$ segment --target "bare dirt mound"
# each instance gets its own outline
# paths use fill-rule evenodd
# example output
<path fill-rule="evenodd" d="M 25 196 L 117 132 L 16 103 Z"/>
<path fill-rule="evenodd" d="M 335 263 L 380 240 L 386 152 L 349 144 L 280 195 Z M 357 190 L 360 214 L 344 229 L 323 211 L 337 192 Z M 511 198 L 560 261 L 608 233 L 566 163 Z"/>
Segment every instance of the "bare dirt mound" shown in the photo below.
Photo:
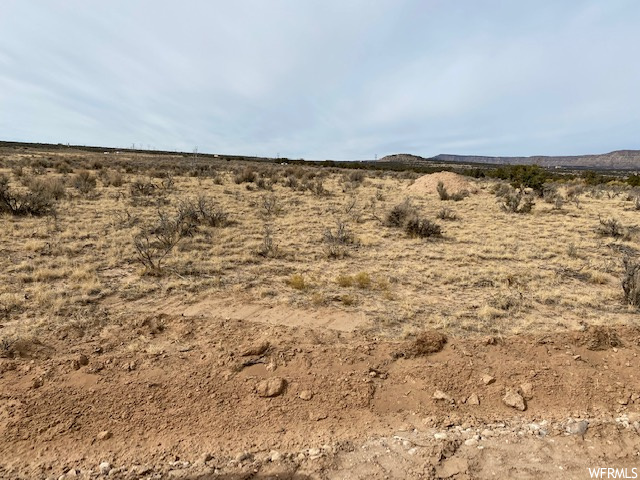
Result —
<path fill-rule="evenodd" d="M 412 184 L 408 188 L 409 191 L 419 194 L 436 194 L 438 184 L 442 181 L 448 193 L 453 194 L 460 193 L 465 191 L 471 193 L 476 193 L 477 189 L 470 181 L 463 176 L 452 172 L 440 172 L 426 175 L 419 178 Z"/>

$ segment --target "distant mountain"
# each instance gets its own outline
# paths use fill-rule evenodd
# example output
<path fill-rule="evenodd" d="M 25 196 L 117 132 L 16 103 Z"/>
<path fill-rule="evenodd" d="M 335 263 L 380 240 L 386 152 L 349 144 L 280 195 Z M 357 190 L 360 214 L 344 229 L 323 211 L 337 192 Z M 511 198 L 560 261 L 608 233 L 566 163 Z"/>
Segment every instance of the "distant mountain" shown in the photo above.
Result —
<path fill-rule="evenodd" d="M 620 150 L 604 154 L 583 155 L 575 156 L 541 156 L 519 157 L 483 156 L 465 155 L 441 154 L 431 158 L 426 158 L 408 154 L 401 154 L 389 155 L 378 160 L 384 162 L 397 162 L 414 164 L 424 162 L 450 162 L 470 164 L 476 163 L 481 164 L 508 165 L 518 164 L 529 165 L 535 164 L 545 167 L 555 167 L 611 169 L 640 170 L 640 150 Z"/>

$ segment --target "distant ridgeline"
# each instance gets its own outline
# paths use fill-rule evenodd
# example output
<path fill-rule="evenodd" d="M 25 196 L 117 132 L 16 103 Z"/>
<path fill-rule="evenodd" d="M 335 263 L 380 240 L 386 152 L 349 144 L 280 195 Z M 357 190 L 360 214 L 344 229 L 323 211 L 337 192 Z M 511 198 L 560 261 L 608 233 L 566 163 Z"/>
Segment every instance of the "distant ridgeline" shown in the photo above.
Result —
<path fill-rule="evenodd" d="M 585 168 L 596 169 L 629 170 L 640 170 L 640 150 L 620 150 L 604 154 L 569 156 L 546 156 L 512 157 L 464 155 L 441 154 L 431 158 L 426 158 L 409 154 L 400 154 L 385 156 L 378 161 L 383 162 L 396 162 L 410 164 L 419 164 L 423 162 L 439 162 L 469 164 L 514 165 L 537 165 L 545 167 Z"/>

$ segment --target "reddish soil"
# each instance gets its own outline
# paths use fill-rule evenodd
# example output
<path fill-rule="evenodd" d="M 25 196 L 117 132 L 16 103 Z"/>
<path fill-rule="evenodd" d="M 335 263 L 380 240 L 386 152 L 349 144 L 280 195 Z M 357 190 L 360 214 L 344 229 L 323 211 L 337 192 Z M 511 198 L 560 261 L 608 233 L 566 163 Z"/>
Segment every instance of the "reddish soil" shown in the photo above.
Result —
<path fill-rule="evenodd" d="M 65 338 L 22 346 L 0 361 L 0 478 L 99 478 L 99 463 L 109 462 L 110 478 L 497 478 L 589 478 L 587 467 L 640 467 L 640 382 L 638 364 L 640 329 L 624 328 L 613 330 L 592 328 L 569 334 L 493 338 L 448 338 L 445 344 L 429 333 L 419 343 L 385 340 L 354 332 L 263 324 L 244 320 L 153 314 L 127 316 L 92 339 Z M 270 398 L 255 390 L 260 380 L 282 378 L 285 389 Z M 502 399 L 508 389 L 519 394 L 527 404 L 524 412 L 506 405 Z M 140 338 L 165 346 L 161 349 L 136 347 Z M 588 430 L 580 431 L 578 420 L 588 420 Z"/>

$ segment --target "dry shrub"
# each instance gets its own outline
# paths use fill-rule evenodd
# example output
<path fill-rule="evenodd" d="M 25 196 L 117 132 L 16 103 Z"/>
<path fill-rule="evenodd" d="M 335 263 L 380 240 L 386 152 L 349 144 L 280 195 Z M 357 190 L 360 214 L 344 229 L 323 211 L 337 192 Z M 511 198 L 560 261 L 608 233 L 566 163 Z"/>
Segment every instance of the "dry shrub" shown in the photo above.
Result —
<path fill-rule="evenodd" d="M 640 263 L 627 257 L 623 259 L 624 268 L 625 270 L 622 284 L 625 300 L 628 304 L 636 307 L 640 307 Z"/>
<path fill-rule="evenodd" d="M 458 218 L 457 214 L 450 209 L 445 207 L 444 207 L 436 215 L 438 219 L 445 220 L 457 220 Z"/>
<path fill-rule="evenodd" d="M 294 274 L 286 281 L 287 285 L 297 290 L 304 290 L 308 288 L 308 286 L 303 276 L 299 274 Z"/>
<path fill-rule="evenodd" d="M 444 182 L 440 181 L 437 185 L 436 189 L 439 196 L 440 200 L 445 201 L 451 200 L 452 201 L 460 201 L 469 196 L 469 192 L 466 190 L 462 190 L 453 194 L 450 194 L 445 187 Z"/>
<path fill-rule="evenodd" d="M 505 212 L 523 214 L 530 213 L 535 204 L 533 195 L 527 194 L 520 190 L 517 191 L 511 190 L 502 197 L 501 209 Z"/>
<path fill-rule="evenodd" d="M 31 192 L 37 195 L 55 200 L 59 200 L 64 198 L 66 194 L 65 183 L 61 178 L 57 177 L 39 178 L 29 177 L 23 180 L 23 184 L 28 187 Z"/>
<path fill-rule="evenodd" d="M 415 208 L 411 203 L 409 199 L 405 199 L 403 202 L 393 207 L 388 213 L 384 223 L 386 226 L 399 228 L 403 227 L 405 223 L 408 219 L 417 215 L 417 212 Z"/>
<path fill-rule="evenodd" d="M 600 235 L 605 236 L 609 236 L 615 238 L 624 236 L 624 228 L 619 220 L 612 218 L 604 219 L 599 217 L 599 226 L 597 227 L 597 231 Z"/>
<path fill-rule="evenodd" d="M 97 180 L 95 176 L 86 170 L 82 170 L 75 175 L 72 181 L 72 186 L 78 190 L 82 194 L 86 195 L 94 191 L 97 184 Z"/>
<path fill-rule="evenodd" d="M 51 214 L 55 214 L 54 203 L 54 198 L 42 191 L 30 191 L 26 193 L 19 193 L 10 190 L 8 183 L 8 178 L 0 174 L 0 213 L 5 212 L 15 216 L 24 216 L 26 215 L 39 216 Z"/>
<path fill-rule="evenodd" d="M 260 256 L 265 257 L 277 258 L 279 255 L 279 247 L 273 236 L 272 229 L 270 225 L 264 225 L 264 231 L 263 238 L 259 249 L 257 253 Z"/>
<path fill-rule="evenodd" d="M 146 196 L 150 196 L 154 194 L 158 190 L 158 186 L 150 181 L 146 181 L 141 179 L 137 179 L 129 185 L 129 190 L 132 197 Z"/>
<path fill-rule="evenodd" d="M 191 200 L 182 200 L 178 206 L 178 216 L 186 223 L 192 223 L 195 225 L 206 225 L 212 227 L 224 227 L 230 224 L 228 214 L 223 208 L 219 206 L 210 198 L 201 195 L 195 201 Z"/>
<path fill-rule="evenodd" d="M 338 222 L 335 232 L 328 228 L 324 231 L 325 252 L 329 258 L 344 258 L 347 254 L 347 247 L 356 243 L 355 237 L 344 222 Z"/>
<path fill-rule="evenodd" d="M 361 272 L 357 274 L 356 274 L 354 278 L 355 282 L 359 288 L 365 289 L 370 288 L 372 283 L 370 275 L 366 272 Z"/>
<path fill-rule="evenodd" d="M 443 334 L 435 330 L 430 329 L 422 332 L 411 342 L 406 345 L 400 356 L 403 356 L 407 358 L 430 355 L 438 352 L 442 350 L 447 342 L 447 337 Z"/>
<path fill-rule="evenodd" d="M 111 186 L 115 187 L 119 187 L 123 185 L 124 181 L 123 175 L 118 171 L 112 170 L 106 171 L 102 170 L 101 173 L 101 181 L 105 187 Z"/>
<path fill-rule="evenodd" d="M 587 349 L 596 351 L 607 350 L 607 349 L 621 347 L 622 343 L 616 331 L 610 327 L 604 326 L 596 326 L 588 328 L 584 335 L 584 342 Z"/>
<path fill-rule="evenodd" d="M 404 228 L 406 233 L 411 237 L 425 238 L 436 237 L 442 237 L 442 230 L 439 225 L 427 219 L 416 217 L 411 217 L 406 223 Z"/>
<path fill-rule="evenodd" d="M 347 275 L 340 275 L 336 278 L 336 282 L 339 286 L 344 287 L 351 287 L 353 286 L 355 281 L 353 276 Z"/>
<path fill-rule="evenodd" d="M 253 183 L 257 181 L 258 175 L 256 171 L 250 166 L 246 166 L 241 172 L 237 173 L 234 177 L 234 181 L 236 184 L 247 183 Z"/>

